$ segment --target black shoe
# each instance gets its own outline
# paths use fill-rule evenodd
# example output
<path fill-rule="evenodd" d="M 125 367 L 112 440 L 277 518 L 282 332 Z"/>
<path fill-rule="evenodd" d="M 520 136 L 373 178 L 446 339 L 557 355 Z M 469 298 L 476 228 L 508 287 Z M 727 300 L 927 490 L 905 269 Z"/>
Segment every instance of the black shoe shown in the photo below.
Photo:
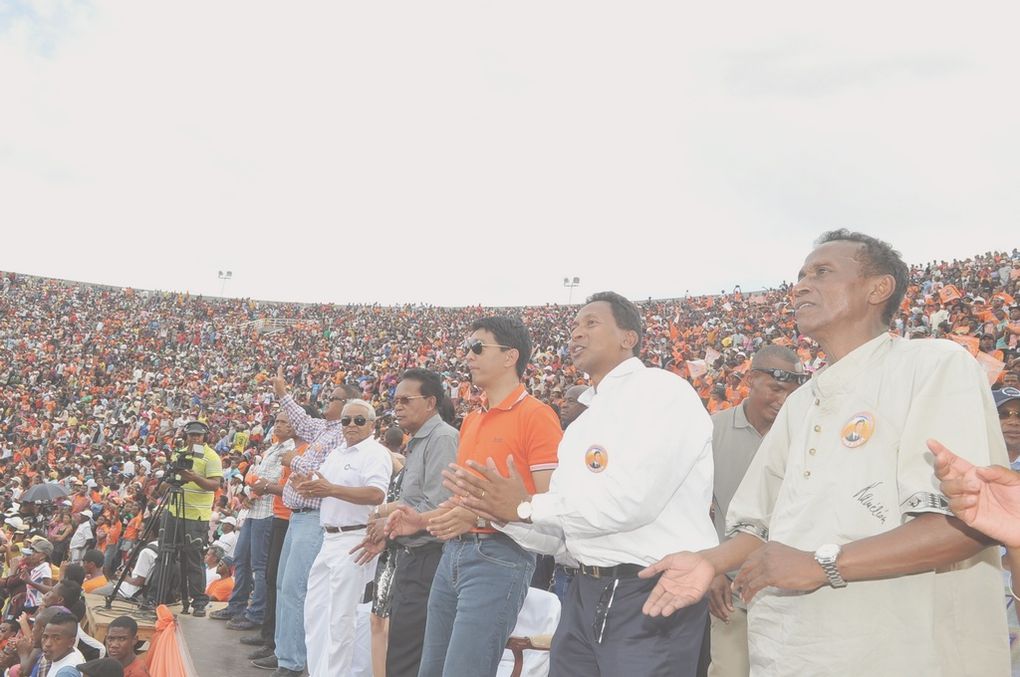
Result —
<path fill-rule="evenodd" d="M 254 660 L 266 658 L 273 656 L 275 659 L 275 650 L 271 648 L 264 646 L 248 654 L 247 657 L 250 660 Z"/>
<path fill-rule="evenodd" d="M 266 644 L 265 639 L 259 634 L 257 635 L 245 635 L 239 638 L 239 642 L 244 645 L 251 646 L 265 646 Z"/>
<path fill-rule="evenodd" d="M 303 677 L 304 673 L 304 670 L 299 671 L 291 670 L 286 668 L 278 667 L 274 673 L 273 673 L 272 677 Z"/>
<path fill-rule="evenodd" d="M 191 613 L 195 617 L 206 617 L 206 610 L 203 606 L 199 608 L 194 608 Z"/>
<path fill-rule="evenodd" d="M 215 610 L 209 614 L 209 618 L 215 620 L 224 620 L 228 621 L 235 617 L 235 613 L 231 612 L 226 608 Z"/>
<path fill-rule="evenodd" d="M 274 670 L 278 669 L 278 662 L 275 654 L 263 658 L 251 660 L 251 664 L 260 669 Z"/>
<path fill-rule="evenodd" d="M 261 629 L 261 624 L 254 622 L 242 615 L 233 618 L 226 623 L 226 628 L 233 630 L 246 631 Z"/>

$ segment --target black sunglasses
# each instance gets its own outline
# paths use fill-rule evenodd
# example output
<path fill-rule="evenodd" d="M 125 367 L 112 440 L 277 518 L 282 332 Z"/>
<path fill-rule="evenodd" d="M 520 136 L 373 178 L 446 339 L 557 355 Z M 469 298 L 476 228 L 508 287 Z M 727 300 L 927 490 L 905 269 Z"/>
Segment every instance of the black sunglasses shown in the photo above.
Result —
<path fill-rule="evenodd" d="M 803 384 L 810 379 L 810 374 L 799 372 L 793 372 L 785 370 L 777 369 L 751 368 L 755 371 L 768 374 L 778 382 Z"/>
<path fill-rule="evenodd" d="M 493 344 L 485 343 L 479 339 L 475 339 L 467 341 L 463 344 L 463 348 L 472 352 L 477 355 L 480 355 L 483 351 L 485 347 L 496 347 L 504 350 L 508 350 L 512 347 L 500 344 Z"/>
<path fill-rule="evenodd" d="M 343 397 L 333 396 L 327 399 L 328 402 L 332 402 L 337 401 L 346 402 L 347 398 Z"/>
<path fill-rule="evenodd" d="M 354 425 L 359 427 L 365 425 L 368 421 L 367 417 L 362 416 L 358 416 L 353 418 L 348 416 L 340 418 L 341 425 L 344 427 L 350 426 L 353 421 Z"/>

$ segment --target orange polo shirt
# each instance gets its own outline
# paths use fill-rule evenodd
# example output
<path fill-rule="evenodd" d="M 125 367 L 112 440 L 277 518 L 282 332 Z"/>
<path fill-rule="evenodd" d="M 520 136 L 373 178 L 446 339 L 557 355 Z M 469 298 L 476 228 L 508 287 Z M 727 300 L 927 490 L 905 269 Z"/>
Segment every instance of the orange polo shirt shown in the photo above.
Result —
<path fill-rule="evenodd" d="M 458 465 L 464 466 L 469 459 L 485 466 L 490 456 L 503 476 L 508 475 L 507 458 L 512 455 L 516 467 L 530 493 L 536 493 L 532 472 L 551 470 L 557 467 L 557 450 L 562 434 L 559 419 L 551 408 L 527 393 L 522 383 L 496 406 L 474 411 L 466 416 L 461 426 L 457 458 Z"/>
<path fill-rule="evenodd" d="M 286 520 L 290 520 L 291 511 L 284 503 L 281 496 L 274 494 L 273 507 L 274 517 Z M 295 455 L 303 455 L 309 446 L 307 442 L 302 441 L 295 446 Z M 281 475 L 278 482 L 282 485 L 286 483 L 291 471 L 289 467 L 283 467 Z"/>

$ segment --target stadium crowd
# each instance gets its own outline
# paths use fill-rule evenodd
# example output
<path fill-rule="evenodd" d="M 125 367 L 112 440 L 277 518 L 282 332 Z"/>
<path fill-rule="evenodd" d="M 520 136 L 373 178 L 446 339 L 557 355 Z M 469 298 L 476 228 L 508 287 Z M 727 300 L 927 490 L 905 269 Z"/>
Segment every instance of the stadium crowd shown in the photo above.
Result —
<path fill-rule="evenodd" d="M 220 468 L 209 522 L 205 595 L 231 605 L 220 616 L 232 629 L 262 631 L 243 637 L 264 665 L 283 675 L 298 674 L 317 659 L 303 656 L 287 665 L 278 658 L 279 629 L 266 631 L 275 604 L 276 564 L 267 562 L 271 546 L 279 560 L 282 541 L 272 546 L 269 523 L 291 517 L 285 484 L 302 496 L 333 500 L 312 468 L 287 460 L 267 482 L 269 459 L 294 452 L 272 450 L 288 439 L 312 445 L 304 454 L 313 456 L 316 436 L 342 429 L 346 447 L 363 449 L 374 438 L 387 448 L 385 481 L 372 520 L 396 504 L 404 452 L 413 447 L 417 428 L 393 435 L 411 398 L 428 397 L 429 377 L 419 377 L 413 392 L 402 390 L 409 369 L 433 372 L 441 392 L 434 413 L 455 429 L 485 403 L 486 388 L 473 383 L 467 366 L 472 348 L 464 339 L 487 328 L 473 324 L 484 315 L 516 316 L 527 329 L 534 349 L 518 377 L 528 393 L 552 408 L 567 425 L 578 398 L 570 388 L 589 384 L 584 371 L 576 367 L 567 346 L 577 307 L 554 305 L 514 308 L 302 304 L 199 297 L 177 292 L 141 291 L 0 272 L 0 480 L 4 493 L 5 522 L 0 537 L 6 553 L 0 591 L 5 601 L 0 666 L 15 676 L 37 675 L 39 664 L 60 663 L 44 645 L 45 628 L 77 624 L 84 610 L 82 592 L 107 591 L 142 536 L 161 481 L 189 423 L 204 423 L 203 442 L 215 452 Z M 788 371 L 811 374 L 827 364 L 820 345 L 797 332 L 790 284 L 771 289 L 638 302 L 644 333 L 639 356 L 642 363 L 674 372 L 689 381 L 711 415 L 736 407 L 748 397 L 753 358 L 767 345 L 789 348 L 797 358 Z M 984 368 L 990 388 L 1006 389 L 1020 386 L 1020 254 L 1017 250 L 911 266 L 906 295 L 889 323 L 889 333 L 909 339 L 948 338 L 964 346 Z M 399 558 L 395 545 L 374 547 L 369 536 L 363 545 L 366 555 L 386 554 L 375 569 L 375 674 L 384 674 L 385 611 L 378 597 Z M 125 666 L 123 674 L 145 674 L 133 655 L 103 646 L 72 627 L 80 659 L 114 656 Z M 134 561 L 119 594 L 129 598 L 151 583 L 155 548 Z M 557 591 L 559 575 L 573 570 L 549 557 L 547 570 L 535 572 L 531 584 Z M 57 484 L 67 496 L 44 502 L 22 501 L 23 494 L 42 484 Z M 399 530 L 403 516 L 386 527 L 393 538 L 413 536 L 418 529 Z M 253 536 L 256 519 L 269 519 L 264 538 Z M 281 435 L 278 419 L 285 414 L 291 434 Z M 347 435 L 356 419 L 367 427 L 359 434 Z M 317 564 L 305 563 L 315 578 Z"/>

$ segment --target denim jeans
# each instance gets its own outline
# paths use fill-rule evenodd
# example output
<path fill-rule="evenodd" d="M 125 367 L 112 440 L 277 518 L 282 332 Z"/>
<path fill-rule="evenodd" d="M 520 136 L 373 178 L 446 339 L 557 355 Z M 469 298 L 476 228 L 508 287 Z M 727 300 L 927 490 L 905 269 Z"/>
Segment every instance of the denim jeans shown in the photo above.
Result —
<path fill-rule="evenodd" d="M 234 556 L 231 563 L 235 566 L 234 578 L 235 585 L 226 610 L 235 615 L 244 613 L 248 620 L 262 624 L 266 603 L 266 566 L 273 518 L 271 516 L 261 519 L 245 519 L 234 550 Z"/>
<path fill-rule="evenodd" d="M 485 539 L 473 534 L 466 534 L 446 544 L 430 591 L 424 642 L 419 677 L 485 677 L 495 675 L 507 641 L 516 623 L 518 614 L 523 605 L 535 566 L 535 556 L 524 550 L 508 537 L 498 533 Z"/>
<path fill-rule="evenodd" d="M 292 514 L 284 542 L 277 574 L 277 606 L 276 613 L 275 652 L 279 667 L 300 671 L 305 668 L 307 660 L 304 624 L 304 609 L 309 573 L 322 545 L 323 531 L 319 522 L 319 510 Z"/>

